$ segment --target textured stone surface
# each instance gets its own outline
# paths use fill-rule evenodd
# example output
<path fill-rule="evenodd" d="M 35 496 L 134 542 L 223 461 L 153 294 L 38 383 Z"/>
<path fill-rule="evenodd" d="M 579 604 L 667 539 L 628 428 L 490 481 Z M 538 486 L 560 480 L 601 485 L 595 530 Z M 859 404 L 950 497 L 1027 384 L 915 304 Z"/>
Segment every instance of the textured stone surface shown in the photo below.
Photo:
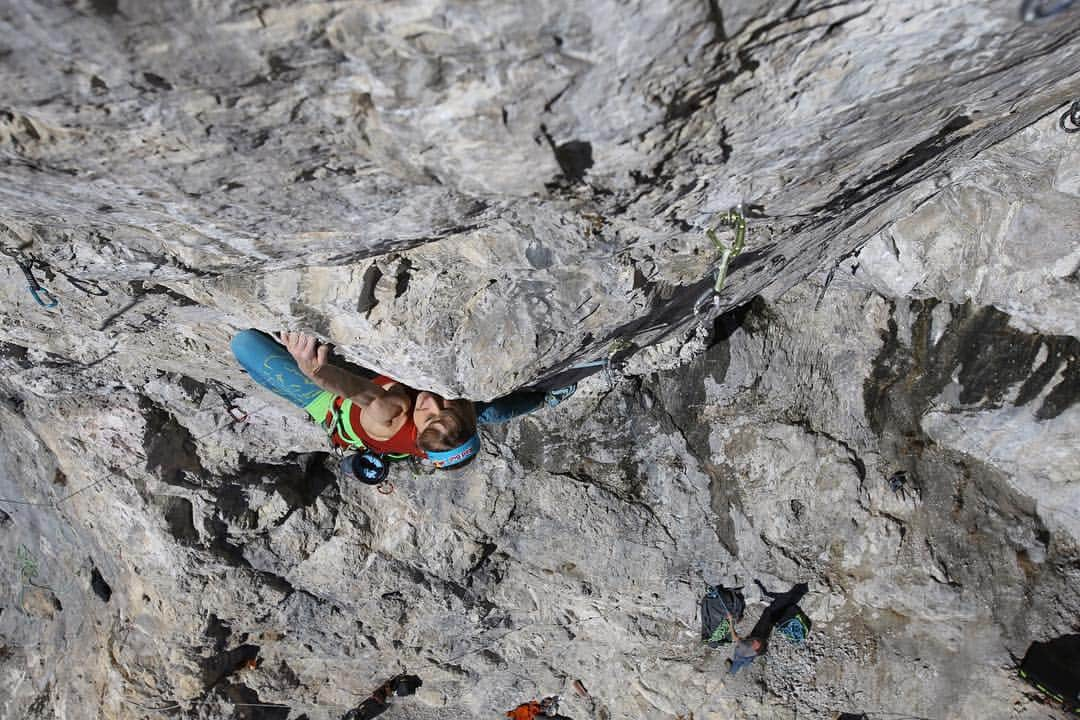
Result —
<path fill-rule="evenodd" d="M 38 275 L 62 301 L 49 313 L 34 305 L 13 262 L 0 267 L 0 718 L 339 718 L 387 677 L 406 668 L 424 678 L 422 691 L 391 710 L 395 718 L 491 717 L 527 698 L 561 691 L 573 718 L 821 718 L 842 709 L 878 716 L 1044 718 L 1010 668 L 1031 642 L 1078 630 L 1080 575 L 1076 138 L 1056 131 L 1057 107 L 1080 92 L 1077 11 L 1025 26 L 1014 3 L 638 3 L 352 2 L 248 3 L 15 2 L 0 7 L 0 242 L 39 257 Z M 305 327 L 337 341 L 340 355 L 424 387 L 484 399 L 629 343 L 621 373 L 592 376 L 569 403 L 485 432 L 482 458 L 456 473 L 397 466 L 390 496 L 338 476 L 320 430 L 244 377 L 226 350 L 231 332 L 247 325 Z M 767 658 L 734 678 L 699 640 L 696 604 L 705 581 L 747 585 L 750 624 L 760 609 L 752 577 L 774 588 L 805 580 L 814 631 L 804 649 L 776 640 Z M 701 230 L 739 200 L 763 206 L 744 255 L 734 261 L 717 321 L 692 315 L 716 259 Z M 595 714 L 573 695 L 571 680 L 581 678 L 598 699 Z M 97 280 L 107 296 L 83 295 L 71 278 Z M 901 470 L 909 482 L 898 496 L 886 481 Z M 251 413 L 247 423 L 232 422 L 229 405 Z"/>
<path fill-rule="evenodd" d="M 861 278 L 884 295 L 938 298 L 956 304 L 992 305 L 1010 315 L 1010 325 L 1024 330 L 1075 337 L 1080 335 L 1075 303 L 1080 263 L 1080 248 L 1076 244 L 1080 223 L 1076 209 L 1080 193 L 1080 145 L 1064 142 L 1057 123 L 1044 121 L 989 149 L 950 172 L 949 181 L 935 198 L 872 239 L 846 267 L 858 266 Z"/>
<path fill-rule="evenodd" d="M 3 10 L 4 72 L 4 217 L 45 260 L 74 274 L 155 285 L 167 282 L 208 309 L 217 322 L 284 323 L 308 326 L 346 346 L 351 358 L 422 386 L 478 398 L 495 396 L 568 361 L 605 351 L 615 337 L 646 345 L 659 335 L 685 330 L 686 308 L 705 291 L 713 252 L 701 234 L 716 214 L 741 201 L 761 205 L 768 218 L 731 274 L 722 305 L 729 309 L 763 291 L 775 297 L 826 259 L 839 257 L 934 190 L 926 180 L 1014 133 L 1080 91 L 1075 12 L 1036 24 L 1020 24 L 1013 1 L 963 8 L 937 1 L 914 7 L 857 2 L 773 5 L 754 3 L 532 3 L 527 10 L 495 2 L 323 3 L 39 3 L 21 0 Z M 367 259 L 408 248 L 404 261 Z M 394 287 L 374 282 L 393 267 Z"/>

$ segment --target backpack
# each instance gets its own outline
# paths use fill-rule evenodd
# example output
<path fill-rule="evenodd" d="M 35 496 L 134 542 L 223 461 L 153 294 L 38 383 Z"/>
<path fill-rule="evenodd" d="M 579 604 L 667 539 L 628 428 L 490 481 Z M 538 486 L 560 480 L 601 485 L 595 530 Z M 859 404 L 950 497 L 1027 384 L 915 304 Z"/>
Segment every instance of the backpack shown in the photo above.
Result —
<path fill-rule="evenodd" d="M 787 608 L 776 621 L 775 627 L 778 632 L 791 642 L 797 645 L 803 643 L 808 635 L 813 623 L 797 604 Z"/>
<path fill-rule="evenodd" d="M 736 622 L 742 619 L 745 608 L 745 601 L 740 588 L 706 585 L 706 593 L 700 602 L 700 612 L 702 624 L 701 639 L 711 647 L 716 648 L 731 641 L 731 628 L 727 615 L 730 614 Z"/>

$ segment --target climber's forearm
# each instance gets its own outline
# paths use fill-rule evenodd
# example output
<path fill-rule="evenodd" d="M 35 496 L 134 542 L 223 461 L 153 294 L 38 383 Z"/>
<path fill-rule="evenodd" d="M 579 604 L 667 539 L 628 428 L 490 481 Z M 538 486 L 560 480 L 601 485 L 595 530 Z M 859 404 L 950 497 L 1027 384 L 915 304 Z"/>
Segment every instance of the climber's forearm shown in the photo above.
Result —
<path fill-rule="evenodd" d="M 342 368 L 327 364 L 309 374 L 304 373 L 321 388 L 342 397 L 350 398 L 362 408 L 366 406 L 376 399 L 386 395 L 386 391 L 370 380 Z"/>

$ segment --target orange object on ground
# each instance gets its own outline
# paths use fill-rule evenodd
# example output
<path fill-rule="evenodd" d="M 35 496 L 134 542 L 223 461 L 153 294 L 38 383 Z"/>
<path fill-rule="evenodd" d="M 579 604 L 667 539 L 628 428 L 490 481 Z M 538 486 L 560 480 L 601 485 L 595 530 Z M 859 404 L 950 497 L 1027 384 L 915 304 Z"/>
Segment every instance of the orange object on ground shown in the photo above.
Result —
<path fill-rule="evenodd" d="M 516 708 L 505 713 L 506 717 L 512 720 L 532 720 L 543 715 L 543 710 L 540 703 L 535 701 L 531 701 L 521 705 Z"/>

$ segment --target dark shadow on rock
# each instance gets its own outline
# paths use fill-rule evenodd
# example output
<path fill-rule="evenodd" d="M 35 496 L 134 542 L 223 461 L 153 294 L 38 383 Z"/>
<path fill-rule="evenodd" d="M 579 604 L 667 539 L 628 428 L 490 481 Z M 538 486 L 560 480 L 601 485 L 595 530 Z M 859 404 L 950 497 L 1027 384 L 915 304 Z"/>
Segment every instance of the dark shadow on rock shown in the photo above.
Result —
<path fill-rule="evenodd" d="M 350 710 L 343 716 L 341 720 L 373 720 L 387 711 L 391 705 L 393 696 L 402 697 L 412 695 L 424 684 L 418 675 L 400 674 L 388 680 L 379 686 L 371 695 L 358 706 Z"/>
<path fill-rule="evenodd" d="M 228 676 L 245 668 L 251 663 L 256 662 L 260 649 L 259 645 L 243 644 L 230 650 L 220 652 L 200 661 L 203 682 L 206 687 L 211 688 L 215 686 Z"/>
<path fill-rule="evenodd" d="M 96 566 L 93 566 L 91 574 L 91 587 L 96 596 L 107 604 L 110 601 L 112 593 L 111 587 L 104 579 Z"/>
<path fill-rule="evenodd" d="M 1008 326 L 1008 316 L 992 308 L 978 308 L 969 304 L 948 306 L 947 323 L 941 328 L 942 314 L 932 318 L 937 301 L 911 301 L 910 343 L 905 342 L 894 304 L 882 344 L 863 389 L 866 417 L 877 436 L 884 466 L 910 477 L 922 502 L 904 530 L 913 541 L 925 545 L 941 576 L 940 582 L 953 588 L 962 602 L 977 602 L 992 609 L 993 617 L 1011 643 L 1020 643 L 1039 618 L 1055 615 L 1068 592 L 1059 574 L 1047 570 L 1057 563 L 1076 562 L 1075 551 L 1054 542 L 1032 499 L 1013 488 L 1004 472 L 974 457 L 939 445 L 923 431 L 922 418 L 928 410 L 951 411 L 934 405 L 942 390 L 956 378 L 961 387 L 958 412 L 998 408 L 1009 402 L 1010 389 L 1022 388 L 1012 404 L 1024 405 L 1044 391 L 1047 399 L 1036 409 L 1036 416 L 1053 416 L 1077 401 L 1075 370 L 1077 339 L 1024 333 Z M 1048 382 L 1061 369 L 1063 378 L 1049 390 Z M 1046 558 L 1035 564 L 1031 557 Z"/>
<path fill-rule="evenodd" d="M 194 525 L 193 507 L 190 501 L 183 497 L 171 496 L 156 496 L 155 502 L 161 509 L 170 534 L 181 544 L 190 547 L 198 544 L 200 537 Z"/>

